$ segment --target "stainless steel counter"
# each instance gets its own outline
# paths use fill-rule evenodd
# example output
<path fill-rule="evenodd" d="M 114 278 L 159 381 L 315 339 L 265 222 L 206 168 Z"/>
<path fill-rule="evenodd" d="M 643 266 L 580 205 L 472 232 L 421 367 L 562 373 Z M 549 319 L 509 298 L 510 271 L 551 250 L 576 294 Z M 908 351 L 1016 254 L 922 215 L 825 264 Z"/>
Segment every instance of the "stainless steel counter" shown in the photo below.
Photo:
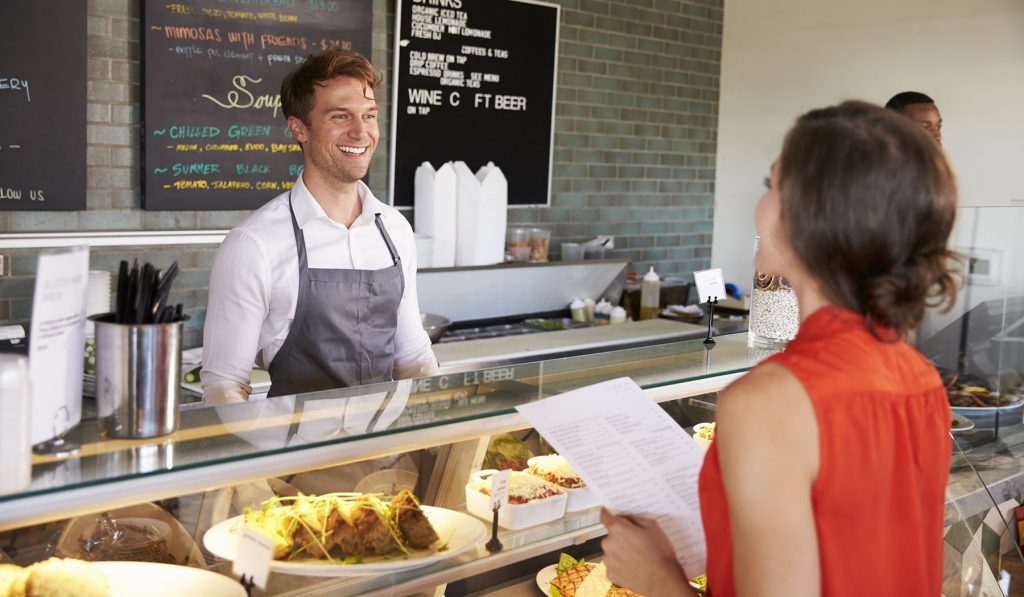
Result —
<path fill-rule="evenodd" d="M 663 319 L 650 320 L 578 329 L 436 344 L 432 347 L 443 372 L 488 366 L 511 364 L 568 356 L 690 339 L 703 338 L 706 334 L 706 327 L 687 323 Z"/>

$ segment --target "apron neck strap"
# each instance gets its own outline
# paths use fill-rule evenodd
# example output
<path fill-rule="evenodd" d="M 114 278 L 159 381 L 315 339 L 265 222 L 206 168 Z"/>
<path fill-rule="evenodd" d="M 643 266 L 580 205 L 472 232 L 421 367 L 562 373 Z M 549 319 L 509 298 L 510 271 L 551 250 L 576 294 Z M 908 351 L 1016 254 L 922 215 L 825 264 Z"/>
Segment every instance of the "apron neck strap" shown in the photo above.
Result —
<path fill-rule="evenodd" d="M 292 193 L 289 189 L 289 208 L 297 250 L 300 274 L 306 270 L 308 266 L 303 232 L 297 223 L 292 203 Z"/>
<path fill-rule="evenodd" d="M 383 224 L 381 213 L 375 213 L 375 223 L 383 238 L 386 244 L 394 264 L 396 265 L 400 263 L 400 258 L 394 245 Z"/>

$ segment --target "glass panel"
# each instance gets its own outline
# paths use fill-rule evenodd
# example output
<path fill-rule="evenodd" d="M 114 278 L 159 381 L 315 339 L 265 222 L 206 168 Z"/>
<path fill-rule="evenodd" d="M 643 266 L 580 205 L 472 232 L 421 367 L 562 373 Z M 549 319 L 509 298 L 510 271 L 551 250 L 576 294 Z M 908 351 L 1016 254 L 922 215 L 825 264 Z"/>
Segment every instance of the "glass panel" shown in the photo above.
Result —
<path fill-rule="evenodd" d="M 944 564 L 943 595 L 949 597 L 1005 595 L 1018 595 L 1024 593 L 1024 558 L 1019 547 L 1015 510 L 1021 505 L 1017 499 L 1010 498 L 1006 487 L 1002 485 L 1009 479 L 1001 479 L 998 486 L 986 487 L 984 471 L 974 467 L 971 459 L 972 447 L 955 434 L 953 457 L 949 484 L 947 488 L 946 518 L 943 532 Z"/>
<path fill-rule="evenodd" d="M 33 482 L 27 491 L 0 496 L 0 502 L 68 489 L 112 482 L 143 475 L 151 475 L 289 452 L 512 413 L 516 405 L 608 379 L 629 376 L 647 388 L 743 371 L 764 355 L 747 349 L 745 333 L 720 337 L 715 348 L 708 350 L 699 340 L 442 375 L 432 377 L 270 399 L 218 407 L 182 410 L 180 428 L 175 434 L 153 440 L 105 440 L 99 437 L 95 420 L 85 421 L 70 432 L 68 438 L 81 444 L 81 452 L 68 460 L 36 455 L 33 462 Z"/>
<path fill-rule="evenodd" d="M 918 347 L 937 367 L 949 386 L 953 411 L 970 419 L 979 432 L 984 431 L 997 438 L 1004 428 L 1018 427 L 1024 420 L 1024 236 L 1018 233 L 1024 226 L 1024 208 L 1014 207 L 960 208 L 950 246 L 967 258 L 968 272 L 954 308 L 948 312 L 931 311 L 920 329 Z"/>

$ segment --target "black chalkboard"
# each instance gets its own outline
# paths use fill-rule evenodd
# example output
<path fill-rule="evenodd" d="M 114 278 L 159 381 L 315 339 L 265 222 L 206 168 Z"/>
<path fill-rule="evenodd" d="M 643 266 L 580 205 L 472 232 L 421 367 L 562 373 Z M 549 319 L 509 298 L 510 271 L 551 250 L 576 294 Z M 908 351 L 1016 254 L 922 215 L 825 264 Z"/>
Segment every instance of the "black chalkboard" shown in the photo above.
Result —
<path fill-rule="evenodd" d="M 6 0 L 0 3 L 0 23 L 4 24 L 0 38 L 0 210 L 82 210 L 86 207 L 86 3 L 81 0 Z"/>
<path fill-rule="evenodd" d="M 144 208 L 159 210 L 208 210 L 253 209 L 291 187 L 301 170 L 302 153 L 291 138 L 279 106 L 280 83 L 309 54 L 337 45 L 371 56 L 372 0 L 145 0 L 143 20 L 144 38 Z"/>
<path fill-rule="evenodd" d="M 474 172 L 491 160 L 502 169 L 509 183 L 509 205 L 532 205 L 549 203 L 559 16 L 558 5 L 522 0 L 399 0 L 396 34 L 395 90 L 392 121 L 391 200 L 396 207 L 413 205 L 415 169 L 426 160 L 436 168 L 448 161 L 465 161 Z"/>

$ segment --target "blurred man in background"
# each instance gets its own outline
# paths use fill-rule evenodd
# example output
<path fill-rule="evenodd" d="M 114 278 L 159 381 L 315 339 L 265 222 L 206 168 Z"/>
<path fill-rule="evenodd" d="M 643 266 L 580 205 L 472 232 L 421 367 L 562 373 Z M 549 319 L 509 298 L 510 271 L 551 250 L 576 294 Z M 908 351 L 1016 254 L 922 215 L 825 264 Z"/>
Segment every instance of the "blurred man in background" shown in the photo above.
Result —
<path fill-rule="evenodd" d="M 942 117 L 933 99 L 923 93 L 912 91 L 905 91 L 895 95 L 886 103 L 885 107 L 902 114 L 920 126 L 940 145 L 942 144 Z"/>

